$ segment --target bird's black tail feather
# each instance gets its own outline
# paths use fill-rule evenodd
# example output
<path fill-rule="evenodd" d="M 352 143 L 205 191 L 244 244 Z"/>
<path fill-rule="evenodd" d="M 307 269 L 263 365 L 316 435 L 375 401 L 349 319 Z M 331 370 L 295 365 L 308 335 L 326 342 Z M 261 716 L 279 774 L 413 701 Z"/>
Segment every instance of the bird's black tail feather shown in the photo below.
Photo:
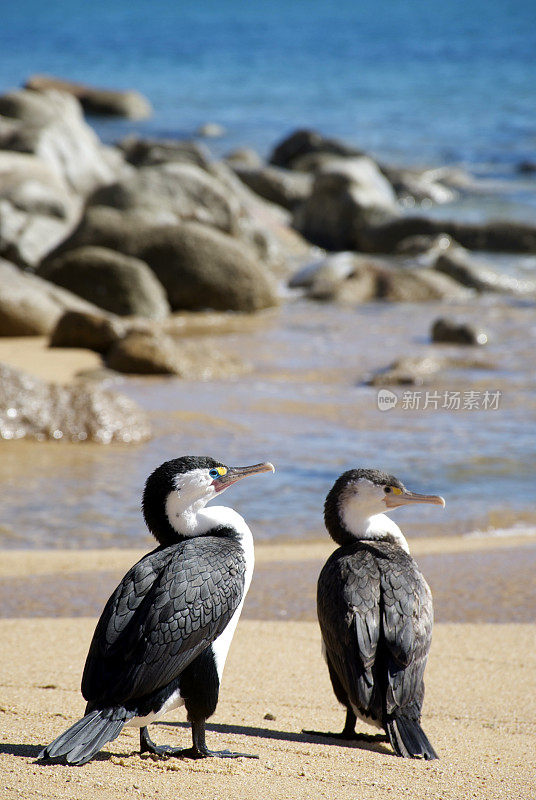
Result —
<path fill-rule="evenodd" d="M 434 749 L 418 721 L 404 716 L 398 716 L 389 720 L 386 726 L 388 735 L 391 745 L 398 756 L 409 758 L 423 758 L 427 760 L 437 759 L 438 757 Z"/>
<path fill-rule="evenodd" d="M 50 744 L 39 754 L 39 758 L 50 760 L 58 760 L 75 765 L 82 765 L 88 761 L 108 742 L 117 738 L 126 721 L 125 717 L 114 713 L 114 709 L 95 709 L 79 720 Z"/>

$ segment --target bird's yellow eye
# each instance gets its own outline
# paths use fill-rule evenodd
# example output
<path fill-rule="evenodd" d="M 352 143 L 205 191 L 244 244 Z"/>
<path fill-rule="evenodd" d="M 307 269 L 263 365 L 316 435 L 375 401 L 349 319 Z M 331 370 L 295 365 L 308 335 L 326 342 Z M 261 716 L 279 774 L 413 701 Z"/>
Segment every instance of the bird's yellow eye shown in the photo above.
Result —
<path fill-rule="evenodd" d="M 392 492 L 396 495 L 398 495 L 402 494 L 402 490 L 400 488 L 396 487 L 391 487 Z"/>
<path fill-rule="evenodd" d="M 221 476 L 224 476 L 227 472 L 228 471 L 226 467 L 217 467 L 218 474 Z"/>

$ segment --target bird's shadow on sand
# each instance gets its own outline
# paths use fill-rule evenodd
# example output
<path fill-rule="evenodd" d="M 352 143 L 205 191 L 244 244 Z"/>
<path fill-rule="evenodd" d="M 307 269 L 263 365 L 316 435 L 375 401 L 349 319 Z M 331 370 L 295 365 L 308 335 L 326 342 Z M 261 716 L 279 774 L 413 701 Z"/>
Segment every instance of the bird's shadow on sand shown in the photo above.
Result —
<path fill-rule="evenodd" d="M 351 749 L 362 749 L 393 756 L 393 752 L 380 741 L 352 740 L 335 739 L 315 734 L 309 734 L 247 726 L 212 723 L 206 725 L 207 732 L 240 735 L 263 739 L 271 739 L 296 743 L 319 744 Z M 160 721 L 153 724 L 159 726 L 181 728 L 187 730 L 191 729 L 189 723 L 179 722 Z"/>

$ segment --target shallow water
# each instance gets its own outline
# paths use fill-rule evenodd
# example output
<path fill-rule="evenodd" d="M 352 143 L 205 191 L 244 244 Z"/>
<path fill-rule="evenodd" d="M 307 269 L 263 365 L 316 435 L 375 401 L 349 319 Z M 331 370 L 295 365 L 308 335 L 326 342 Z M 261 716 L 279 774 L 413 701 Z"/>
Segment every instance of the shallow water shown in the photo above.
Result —
<path fill-rule="evenodd" d="M 417 304 L 372 304 L 352 309 L 297 300 L 266 316 L 257 330 L 223 335 L 213 339 L 219 348 L 236 353 L 250 363 L 250 373 L 229 380 L 183 381 L 176 379 L 118 379 L 115 386 L 131 396 L 150 412 L 155 438 L 143 445 L 126 447 L 60 443 L 2 442 L 0 466 L 0 547 L 92 547 L 150 545 L 140 512 L 141 494 L 146 477 L 161 461 L 187 453 L 210 454 L 233 466 L 269 459 L 276 465 L 276 474 L 255 477 L 234 486 L 222 500 L 244 514 L 258 539 L 321 536 L 323 499 L 337 475 L 354 466 L 375 466 L 393 473 L 416 491 L 441 493 L 448 507 L 401 508 L 393 514 L 408 536 L 536 526 L 535 491 L 536 400 L 533 340 L 536 329 L 533 302 L 487 297 L 465 305 Z M 483 368 L 447 370 L 429 387 L 421 387 L 421 406 L 428 391 L 439 393 L 438 409 L 412 410 L 403 407 L 405 386 L 395 390 L 399 400 L 396 409 L 380 412 L 377 406 L 377 390 L 362 384 L 368 374 L 401 356 L 434 353 L 481 359 Z M 476 321 L 489 332 L 490 343 L 481 349 L 432 346 L 427 339 L 432 320 L 447 313 Z M 441 409 L 444 392 L 469 392 L 501 392 L 498 410 Z"/>

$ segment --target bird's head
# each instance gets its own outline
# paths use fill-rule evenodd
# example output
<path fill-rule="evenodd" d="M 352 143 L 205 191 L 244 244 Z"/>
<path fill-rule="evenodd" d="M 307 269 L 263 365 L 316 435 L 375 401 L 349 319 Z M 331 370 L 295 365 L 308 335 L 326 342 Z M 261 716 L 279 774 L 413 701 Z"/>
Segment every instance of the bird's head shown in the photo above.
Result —
<path fill-rule="evenodd" d="M 192 523 L 197 513 L 211 500 L 234 483 L 248 476 L 264 472 L 275 472 L 273 465 L 267 462 L 244 467 L 230 467 L 210 457 L 204 456 L 185 456 L 162 463 L 153 472 L 146 481 L 143 497 L 142 508 L 146 523 L 150 531 L 161 544 L 170 544 L 177 541 L 178 537 L 196 535 L 195 527 Z"/>
<path fill-rule="evenodd" d="M 327 496 L 324 509 L 325 524 L 331 536 L 340 544 L 346 543 L 353 538 L 379 538 L 373 535 L 367 536 L 367 531 L 371 532 L 374 526 L 372 519 L 402 505 L 421 503 L 427 503 L 445 506 L 445 501 L 441 496 L 420 494 L 408 490 L 398 478 L 381 471 L 373 469 L 354 469 L 345 472 L 338 478 Z"/>

